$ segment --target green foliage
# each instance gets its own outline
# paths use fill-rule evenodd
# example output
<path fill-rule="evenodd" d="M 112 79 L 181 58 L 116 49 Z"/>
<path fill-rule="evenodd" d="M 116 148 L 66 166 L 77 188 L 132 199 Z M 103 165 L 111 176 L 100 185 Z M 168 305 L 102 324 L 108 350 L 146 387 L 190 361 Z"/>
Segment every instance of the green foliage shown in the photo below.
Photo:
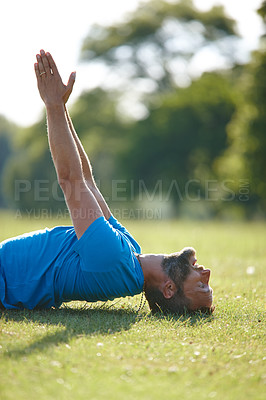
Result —
<path fill-rule="evenodd" d="M 12 146 L 14 138 L 18 130 L 18 127 L 12 123 L 2 116 L 0 116 L 0 208 L 6 204 L 3 189 L 3 183 L 4 169 L 8 159 L 13 154 L 13 150 Z"/>
<path fill-rule="evenodd" d="M 107 198 L 111 195 L 110 190 L 110 183 L 112 179 L 119 179 L 120 175 L 118 164 L 120 154 L 124 149 L 127 144 L 125 134 L 128 128 L 127 124 L 122 121 L 117 112 L 117 107 L 118 97 L 116 92 L 108 92 L 98 88 L 92 91 L 83 93 L 77 101 L 72 110 L 73 122 L 85 149 L 89 155 L 92 164 L 95 177 L 98 182 L 101 189 Z"/>
<path fill-rule="evenodd" d="M 266 115 L 265 111 L 266 107 L 266 82 L 265 78 L 266 74 L 266 51 L 255 53 L 250 72 L 253 77 L 252 87 L 249 92 L 249 101 L 251 106 L 256 107 L 252 116 L 250 116 L 247 127 L 247 131 L 248 139 L 245 154 L 245 162 L 247 162 L 250 170 L 251 179 L 254 187 L 254 192 L 261 200 L 261 204 L 266 208 L 266 159 L 265 155 L 266 143 Z"/>
<path fill-rule="evenodd" d="M 91 160 L 96 180 L 100 182 L 100 188 L 112 207 L 113 191 L 112 180 L 125 180 L 127 188 L 135 183 L 134 193 L 125 194 L 127 201 L 132 201 L 139 193 L 138 182 L 142 182 L 150 193 L 156 194 L 157 189 L 174 203 L 174 209 L 186 196 L 188 182 L 191 196 L 200 192 L 199 199 L 206 199 L 206 192 L 211 193 L 213 202 L 205 202 L 206 215 L 225 215 L 231 209 L 241 215 L 252 215 L 255 211 L 265 215 L 266 205 L 265 153 L 266 59 L 264 45 L 255 53 L 247 66 L 236 66 L 226 72 L 219 71 L 205 74 L 185 88 L 181 88 L 178 70 L 179 62 L 188 71 L 189 64 L 198 51 L 209 46 L 220 52 L 224 49 L 223 57 L 234 64 L 234 52 L 230 50 L 236 39 L 235 22 L 226 16 L 222 7 L 214 7 L 205 13 L 196 9 L 192 1 L 184 0 L 177 2 L 151 0 L 145 2 L 122 22 L 107 26 L 94 26 L 84 42 L 81 54 L 82 59 L 89 62 L 100 62 L 110 67 L 111 75 L 118 84 L 112 83 L 82 94 L 73 106 L 71 113 L 75 127 Z M 0 119 L 0 177 L 1 181 L 0 206 L 4 204 L 4 197 L 8 205 L 26 211 L 32 209 L 66 210 L 63 196 L 58 184 L 48 147 L 44 115 L 40 121 L 30 127 L 18 130 Z M 133 112 L 127 98 L 134 104 L 135 98 L 145 112 L 141 115 Z M 248 188 L 248 195 L 240 202 L 239 192 L 242 180 Z M 210 191 L 206 185 L 211 179 L 216 181 L 215 191 Z M 265 1 L 258 12 L 265 20 Z M 221 187 L 226 181 L 230 182 L 226 193 Z M 195 210 L 200 208 L 198 203 L 194 205 Z M 178 186 L 169 191 L 173 184 Z M 217 199 L 225 199 L 226 203 Z"/>
<path fill-rule="evenodd" d="M 121 168 L 125 173 L 127 178 L 133 177 L 144 180 L 148 188 L 152 189 L 158 180 L 162 180 L 164 185 L 164 191 L 168 190 L 170 185 L 177 181 L 180 191 L 173 191 L 174 200 L 178 201 L 185 196 L 185 188 L 190 179 L 198 180 L 194 190 L 204 186 L 204 180 L 214 178 L 213 165 L 216 159 L 226 150 L 227 142 L 226 127 L 235 110 L 235 97 L 228 79 L 224 76 L 215 73 L 202 75 L 202 78 L 192 83 L 190 87 L 183 89 L 179 89 L 159 97 L 155 103 L 160 104 L 150 108 L 150 114 L 148 118 L 133 125 L 129 133 L 128 141 L 129 145 L 121 159 Z M 204 188 L 201 195 L 204 196 Z"/>
<path fill-rule="evenodd" d="M 266 23 L 266 1 L 264 0 L 262 3 L 261 7 L 258 10 L 258 14 L 263 18 L 265 23 Z"/>
<path fill-rule="evenodd" d="M 173 61 L 179 62 L 181 58 L 187 62 L 201 49 L 211 44 L 215 44 L 218 51 L 220 41 L 229 36 L 233 40 L 236 36 L 235 21 L 225 16 L 223 7 L 217 6 L 206 12 L 201 12 L 195 8 L 192 1 L 185 0 L 170 3 L 166 1 L 156 0 L 141 3 L 138 9 L 128 16 L 127 20 L 111 26 L 93 26 L 83 44 L 81 56 L 83 60 L 95 61 L 97 59 L 119 72 L 128 69 L 129 79 L 140 78 L 146 78 L 156 81 L 157 88 L 165 90 L 172 87 L 176 78 L 173 66 Z M 232 60 L 233 54 L 228 57 Z"/>
<path fill-rule="evenodd" d="M 253 53 L 251 61 L 244 69 L 237 82 L 237 87 L 240 94 L 237 106 L 237 110 L 228 127 L 229 145 L 223 157 L 216 162 L 217 173 L 224 177 L 237 177 L 248 181 L 251 188 L 251 192 L 250 201 L 246 204 L 252 207 L 248 213 L 254 213 L 254 207 L 260 215 L 265 214 L 266 206 L 266 160 L 265 156 L 266 146 L 266 116 L 265 112 L 266 106 L 266 61 L 265 38 L 262 38 L 261 49 Z"/>
<path fill-rule="evenodd" d="M 56 175 L 48 145 L 45 115 L 39 122 L 28 128 L 22 129 L 14 144 L 14 155 L 10 157 L 5 169 L 4 186 L 9 205 L 24 211 L 47 209 L 52 212 L 64 211 L 66 207 L 61 190 L 57 182 Z M 125 145 L 123 138 L 124 125 L 119 119 L 116 112 L 116 97 L 114 93 L 109 94 L 100 89 L 95 89 L 94 91 L 83 93 L 75 104 L 72 110 L 73 121 L 76 129 L 89 155 L 93 165 L 95 177 L 101 180 L 100 185 L 105 194 L 109 195 L 107 184 L 117 173 L 116 165 L 119 154 Z"/>
<path fill-rule="evenodd" d="M 215 178 L 213 167 L 216 159 L 222 155 L 227 146 L 226 127 L 235 109 L 235 94 L 226 75 L 207 73 L 187 88 L 173 90 L 169 93 L 151 98 L 147 105 L 150 113 L 145 120 L 124 123 L 117 112 L 118 97 L 114 94 L 98 89 L 81 95 L 72 109 L 73 123 L 91 159 L 96 179 L 100 179 L 100 187 L 106 197 L 112 200 L 112 179 L 125 179 L 127 183 L 143 181 L 148 190 L 152 191 L 158 181 L 163 182 L 162 193 L 167 193 L 171 185 L 177 183 L 181 191 L 171 190 L 171 199 L 177 203 L 183 197 L 187 182 L 192 179 L 198 180 L 191 187 L 194 192 L 201 189 L 201 197 L 204 197 L 204 180 Z M 6 185 L 11 199 L 18 199 L 14 205 L 23 210 L 48 208 L 54 210 L 66 208 L 56 182 L 56 178 L 48 148 L 45 122 L 43 118 L 39 123 L 23 131 L 16 145 L 17 153 L 9 162 L 5 173 Z M 29 190 L 23 191 L 24 180 L 28 182 Z M 138 187 L 134 193 L 138 196 Z M 132 200 L 131 194 L 126 200 Z"/>
<path fill-rule="evenodd" d="M 243 223 L 235 224 L 207 222 L 198 224 L 172 220 L 168 222 L 129 222 L 127 227 L 141 244 L 144 252 L 164 251 L 171 252 L 190 244 L 196 248 L 200 263 L 212 267 L 211 284 L 214 290 L 216 309 L 212 317 L 199 314 L 194 316 L 174 317 L 150 316 L 147 306 L 137 314 L 140 297 L 121 299 L 116 302 L 96 305 L 73 302 L 57 310 L 39 311 L 6 311 L 0 314 L 0 397 L 6 400 L 24 400 L 38 397 L 39 400 L 71 399 L 131 400 L 162 399 L 166 393 L 168 397 L 196 400 L 217 399 L 232 400 L 265 399 L 265 272 L 266 264 L 264 251 L 266 236 L 265 225 L 261 223 Z M 17 220 L 10 214 L 5 217 L 1 213 L 0 220 L 5 233 L 0 232 L 0 241 L 9 235 L 20 232 L 41 227 L 41 221 Z M 43 226 L 52 226 L 63 222 L 58 220 L 42 221 Z"/>
<path fill-rule="evenodd" d="M 5 169 L 4 184 L 6 195 L 10 206 L 17 207 L 22 210 L 37 208 L 37 209 L 46 207 L 55 208 L 54 202 L 49 202 L 52 192 L 52 188 L 57 197 L 63 196 L 58 194 L 59 191 L 57 187 L 55 172 L 48 146 L 47 139 L 45 116 L 41 120 L 28 128 L 20 129 L 19 133 L 16 137 L 14 145 L 14 153 L 9 159 Z M 63 203 L 61 199 L 59 206 Z"/>

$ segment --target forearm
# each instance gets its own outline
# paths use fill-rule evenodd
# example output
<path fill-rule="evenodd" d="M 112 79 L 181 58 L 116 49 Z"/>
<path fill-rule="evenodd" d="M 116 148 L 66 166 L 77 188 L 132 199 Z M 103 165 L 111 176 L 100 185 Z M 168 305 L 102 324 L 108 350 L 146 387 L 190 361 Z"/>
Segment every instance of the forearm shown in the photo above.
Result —
<path fill-rule="evenodd" d="M 59 182 L 69 179 L 82 179 L 82 169 L 79 154 L 65 115 L 64 104 L 60 105 L 46 106 L 47 113 L 48 135 L 49 145 L 56 170 Z"/>
<path fill-rule="evenodd" d="M 111 216 L 111 212 L 103 196 L 97 186 L 94 180 L 92 172 L 92 168 L 88 157 L 78 136 L 72 123 L 71 119 L 67 110 L 66 106 L 64 106 L 66 119 L 68 123 L 69 129 L 71 133 L 79 154 L 81 165 L 82 163 L 82 170 L 84 179 L 87 185 L 90 189 L 98 203 L 107 221 Z"/>
<path fill-rule="evenodd" d="M 87 155 L 79 138 L 76 132 L 68 112 L 66 105 L 64 107 L 66 117 L 68 124 L 69 130 L 70 130 L 76 146 L 80 157 L 80 159 L 82 166 L 83 175 L 85 180 L 88 184 L 92 186 L 96 186 L 95 182 L 93 177 L 91 164 Z"/>

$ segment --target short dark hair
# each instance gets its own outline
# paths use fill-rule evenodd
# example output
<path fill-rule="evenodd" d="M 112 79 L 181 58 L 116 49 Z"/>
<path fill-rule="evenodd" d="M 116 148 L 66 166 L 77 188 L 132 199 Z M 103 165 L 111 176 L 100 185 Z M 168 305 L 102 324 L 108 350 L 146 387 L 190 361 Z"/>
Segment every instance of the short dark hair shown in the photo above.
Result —
<path fill-rule="evenodd" d="M 185 295 L 183 289 L 183 284 L 192 269 L 188 259 L 196 253 L 193 247 L 187 247 L 180 251 L 164 256 L 161 266 L 166 275 L 175 283 L 177 289 L 174 295 L 169 299 L 165 298 L 163 293 L 156 287 L 149 285 L 145 285 L 145 295 L 152 313 L 161 312 L 164 314 L 174 313 L 172 314 L 182 314 L 189 310 L 190 300 Z"/>

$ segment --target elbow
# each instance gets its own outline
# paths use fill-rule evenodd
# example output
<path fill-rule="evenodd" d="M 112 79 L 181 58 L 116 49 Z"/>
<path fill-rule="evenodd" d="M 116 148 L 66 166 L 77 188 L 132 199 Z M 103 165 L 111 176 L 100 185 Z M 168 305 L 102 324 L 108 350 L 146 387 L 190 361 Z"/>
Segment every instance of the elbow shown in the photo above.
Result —
<path fill-rule="evenodd" d="M 68 191 L 68 188 L 73 186 L 73 184 L 77 184 L 83 178 L 80 176 L 81 175 L 74 172 L 76 171 L 71 171 L 71 170 L 67 168 L 65 169 L 61 169 L 57 171 L 57 177 L 59 185 L 63 191 L 64 193 L 67 189 Z"/>
<path fill-rule="evenodd" d="M 59 184 L 62 190 L 65 192 L 64 188 L 77 183 L 83 180 L 83 176 L 82 171 L 80 160 L 76 157 L 75 158 L 75 153 L 72 157 L 71 153 L 70 155 L 64 157 L 64 159 L 59 160 L 55 159 L 54 164 L 56 168 L 57 178 Z"/>
<path fill-rule="evenodd" d="M 70 170 L 69 168 L 64 168 L 60 167 L 59 169 L 57 166 L 56 170 L 57 174 L 57 179 L 60 186 L 60 187 L 64 185 L 65 182 L 70 180 L 71 179 L 71 175 Z"/>

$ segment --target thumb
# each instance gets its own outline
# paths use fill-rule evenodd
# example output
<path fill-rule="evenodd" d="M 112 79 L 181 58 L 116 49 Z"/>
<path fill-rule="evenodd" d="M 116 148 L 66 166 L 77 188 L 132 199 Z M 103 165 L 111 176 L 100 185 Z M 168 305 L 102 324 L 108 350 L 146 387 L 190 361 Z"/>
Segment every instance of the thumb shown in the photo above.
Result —
<path fill-rule="evenodd" d="M 76 72 L 72 72 L 70 75 L 67 86 L 68 90 L 72 91 L 75 81 L 76 77 Z"/>
<path fill-rule="evenodd" d="M 63 96 L 64 104 L 66 104 L 68 100 L 70 95 L 71 95 L 72 91 L 75 81 L 76 76 L 76 72 L 72 72 L 70 75 L 66 88 L 65 92 Z"/>

